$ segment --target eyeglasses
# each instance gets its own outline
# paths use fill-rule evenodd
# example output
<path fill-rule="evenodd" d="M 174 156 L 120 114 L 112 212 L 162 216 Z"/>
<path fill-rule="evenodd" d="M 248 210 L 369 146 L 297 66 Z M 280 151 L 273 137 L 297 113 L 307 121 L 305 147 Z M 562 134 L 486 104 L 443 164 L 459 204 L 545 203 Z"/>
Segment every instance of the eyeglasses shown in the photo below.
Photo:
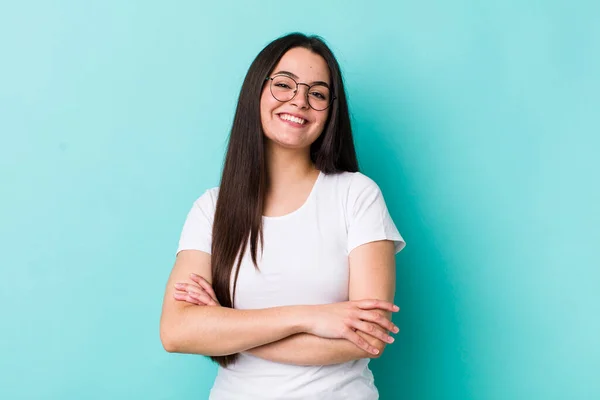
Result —
<path fill-rule="evenodd" d="M 317 111 L 322 111 L 328 108 L 336 97 L 331 92 L 329 87 L 322 83 L 317 83 L 313 85 L 309 85 L 305 83 L 299 83 L 289 76 L 285 75 L 277 75 L 272 77 L 268 77 L 264 80 L 270 81 L 270 90 L 273 97 L 280 102 L 286 102 L 292 100 L 298 92 L 299 85 L 304 85 L 308 87 L 307 94 L 307 100 L 310 107 Z"/>

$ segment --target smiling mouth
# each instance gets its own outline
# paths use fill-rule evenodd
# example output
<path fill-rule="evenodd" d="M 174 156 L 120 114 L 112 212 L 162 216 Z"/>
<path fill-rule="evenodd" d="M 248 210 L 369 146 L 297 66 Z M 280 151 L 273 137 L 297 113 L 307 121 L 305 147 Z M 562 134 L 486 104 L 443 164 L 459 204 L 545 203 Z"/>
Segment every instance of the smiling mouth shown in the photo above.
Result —
<path fill-rule="evenodd" d="M 307 120 L 284 113 L 280 113 L 282 114 L 278 114 L 279 118 L 284 121 L 293 123 L 299 125 L 304 125 L 307 121 Z"/>

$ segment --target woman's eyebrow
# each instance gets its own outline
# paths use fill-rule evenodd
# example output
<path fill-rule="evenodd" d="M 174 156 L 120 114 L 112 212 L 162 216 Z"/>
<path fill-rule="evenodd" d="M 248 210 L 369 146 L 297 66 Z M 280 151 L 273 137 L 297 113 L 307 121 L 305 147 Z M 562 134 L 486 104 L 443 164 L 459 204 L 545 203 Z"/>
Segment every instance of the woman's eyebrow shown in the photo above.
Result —
<path fill-rule="evenodd" d="M 286 75 L 298 81 L 299 77 L 291 72 L 281 70 L 283 71 L 279 71 L 272 74 L 275 75 Z M 311 87 L 313 85 L 321 85 L 325 86 L 329 88 L 329 84 L 323 81 L 315 81 L 310 83 Z"/>

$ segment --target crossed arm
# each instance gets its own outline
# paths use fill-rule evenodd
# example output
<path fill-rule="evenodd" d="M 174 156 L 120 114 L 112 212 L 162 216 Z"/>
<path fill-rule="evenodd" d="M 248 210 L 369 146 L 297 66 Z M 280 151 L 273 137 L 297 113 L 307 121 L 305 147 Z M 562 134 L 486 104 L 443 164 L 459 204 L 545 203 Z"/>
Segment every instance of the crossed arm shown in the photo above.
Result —
<path fill-rule="evenodd" d="M 167 286 L 161 319 L 161 337 L 164 346 L 168 351 L 209 355 L 223 355 L 244 351 L 267 360 L 298 365 L 329 365 L 364 358 L 378 357 L 385 347 L 386 342 L 358 330 L 354 333 L 368 344 L 370 349 L 377 349 L 378 354 L 368 352 L 346 339 L 321 337 L 307 332 L 312 316 L 305 307 L 278 307 L 260 310 L 237 310 L 219 307 L 203 307 L 175 300 L 174 283 L 188 281 L 189 273 L 196 273 L 210 282 L 210 254 L 192 250 L 180 252 Z M 395 270 L 394 249 L 392 241 L 378 241 L 365 244 L 354 249 L 349 256 L 350 269 L 349 300 L 376 299 L 393 302 L 395 287 Z M 391 312 L 382 310 L 373 310 L 389 320 Z M 383 333 L 384 328 L 377 328 L 375 324 L 369 325 Z M 209 340 L 216 337 L 220 340 Z"/>
<path fill-rule="evenodd" d="M 346 339 L 328 339 L 305 333 L 293 335 L 278 341 L 251 349 L 250 353 L 258 357 L 277 362 L 299 365 L 324 365 L 341 363 L 362 358 L 373 358 L 381 355 L 385 347 L 386 343 L 372 336 L 361 332 L 356 332 L 379 351 L 378 356 L 368 353 Z M 379 241 L 366 244 L 358 247 L 352 251 L 349 257 L 350 267 L 349 292 L 349 300 L 357 300 L 374 298 L 393 302 L 395 287 L 395 265 L 393 241 Z M 390 320 L 391 313 L 376 310 Z"/>

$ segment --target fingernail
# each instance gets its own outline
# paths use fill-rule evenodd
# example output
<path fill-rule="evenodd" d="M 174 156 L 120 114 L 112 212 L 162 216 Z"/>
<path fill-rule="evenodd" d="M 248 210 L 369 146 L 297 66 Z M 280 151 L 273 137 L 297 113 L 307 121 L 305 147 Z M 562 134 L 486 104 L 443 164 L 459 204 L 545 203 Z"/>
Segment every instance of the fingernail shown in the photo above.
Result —
<path fill-rule="evenodd" d="M 180 283 L 176 283 L 174 286 L 177 288 L 182 288 L 183 286 L 184 285 Z"/>
<path fill-rule="evenodd" d="M 394 338 L 390 336 L 389 335 L 387 339 L 388 343 L 392 343 L 394 342 Z"/>
<path fill-rule="evenodd" d="M 190 273 L 190 276 L 193 277 L 198 277 L 198 275 L 194 273 Z"/>
<path fill-rule="evenodd" d="M 396 305 L 393 306 L 394 311 L 399 311 L 399 307 Z"/>
<path fill-rule="evenodd" d="M 379 354 L 379 350 L 378 349 L 374 349 L 373 352 L 375 354 Z"/>
<path fill-rule="evenodd" d="M 395 328 L 394 326 L 393 332 L 398 333 L 399 332 L 399 328 L 396 326 Z"/>

